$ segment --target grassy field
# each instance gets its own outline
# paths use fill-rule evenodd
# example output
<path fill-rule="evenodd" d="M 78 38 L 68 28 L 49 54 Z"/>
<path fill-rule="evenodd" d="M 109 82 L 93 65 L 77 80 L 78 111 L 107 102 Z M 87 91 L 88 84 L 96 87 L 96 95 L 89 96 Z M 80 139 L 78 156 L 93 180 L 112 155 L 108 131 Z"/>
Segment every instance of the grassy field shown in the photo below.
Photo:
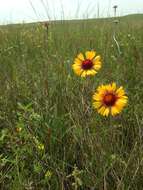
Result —
<path fill-rule="evenodd" d="M 143 190 L 143 75 L 143 15 L 134 15 L 119 18 L 119 24 L 113 23 L 113 18 L 109 19 L 105 19 L 73 21 L 61 21 L 53 22 L 46 28 L 42 23 L 0 26 L 0 189 L 5 190 Z M 127 93 L 129 100 L 128 104 L 121 114 L 115 117 L 104 117 L 100 115 L 92 108 L 92 96 L 95 90 L 99 85 L 108 83 L 114 81 L 120 86 L 123 86 Z M 84 52 L 92 49 L 102 56 L 102 68 L 95 77 L 84 79 L 75 75 L 71 67 L 76 56 L 80 52 Z M 121 51 L 120 55 L 113 37 L 114 31 L 116 32 L 116 37 L 120 46 Z"/>

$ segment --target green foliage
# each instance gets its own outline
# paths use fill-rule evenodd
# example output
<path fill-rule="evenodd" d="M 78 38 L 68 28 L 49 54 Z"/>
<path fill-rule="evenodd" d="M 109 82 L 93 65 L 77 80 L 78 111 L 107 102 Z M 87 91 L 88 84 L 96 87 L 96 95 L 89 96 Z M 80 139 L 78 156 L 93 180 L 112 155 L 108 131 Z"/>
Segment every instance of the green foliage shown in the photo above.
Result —
<path fill-rule="evenodd" d="M 114 190 L 143 190 L 143 116 L 142 112 L 143 108 L 143 82 L 142 78 L 143 68 L 143 21 L 136 16 L 135 20 L 128 17 L 122 17 L 117 25 L 110 19 L 52 22 L 47 30 L 42 23 L 38 24 L 1 26 L 0 29 L 0 132 L 0 189 L 5 190 L 76 190 L 74 189 L 85 190 L 107 189 Z M 128 107 L 117 117 L 108 119 L 97 114 L 92 108 L 91 96 L 99 84 L 114 81 L 126 89 L 129 99 Z M 103 67 L 96 76 L 88 80 L 82 79 L 73 74 L 71 67 L 75 56 L 81 51 L 85 52 L 85 50 L 95 49 L 102 57 Z M 113 38 L 113 32 L 116 26 L 116 37 L 120 46 L 122 54 L 120 56 Z"/>

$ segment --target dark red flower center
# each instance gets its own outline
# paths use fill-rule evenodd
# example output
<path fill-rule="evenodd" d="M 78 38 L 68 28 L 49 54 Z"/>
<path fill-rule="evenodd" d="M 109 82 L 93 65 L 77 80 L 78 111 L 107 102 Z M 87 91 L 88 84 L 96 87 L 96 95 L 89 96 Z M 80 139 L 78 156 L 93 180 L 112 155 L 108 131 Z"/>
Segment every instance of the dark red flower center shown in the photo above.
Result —
<path fill-rule="evenodd" d="M 113 106 L 115 103 L 117 99 L 116 95 L 112 93 L 108 93 L 104 96 L 103 101 L 103 103 L 107 106 Z"/>
<path fill-rule="evenodd" d="M 82 62 L 82 67 L 84 70 L 88 70 L 92 68 L 93 66 L 93 62 L 91 60 L 87 59 Z"/>

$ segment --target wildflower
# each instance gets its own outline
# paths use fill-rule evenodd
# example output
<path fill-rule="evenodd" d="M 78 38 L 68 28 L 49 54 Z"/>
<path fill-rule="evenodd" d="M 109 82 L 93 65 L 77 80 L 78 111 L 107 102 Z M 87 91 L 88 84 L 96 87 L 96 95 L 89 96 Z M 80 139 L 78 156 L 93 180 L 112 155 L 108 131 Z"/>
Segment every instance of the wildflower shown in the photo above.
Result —
<path fill-rule="evenodd" d="M 45 178 L 48 179 L 50 179 L 52 177 L 52 173 L 49 169 L 45 174 Z"/>
<path fill-rule="evenodd" d="M 37 147 L 39 150 L 43 151 L 45 149 L 44 144 L 40 143 L 39 143 Z"/>
<path fill-rule="evenodd" d="M 90 75 L 94 76 L 101 67 L 101 58 L 98 54 L 96 57 L 96 52 L 94 51 L 86 51 L 85 56 L 81 53 L 80 52 L 77 56 L 77 58 L 75 58 L 74 63 L 72 66 L 72 67 L 74 71 L 78 76 L 85 77 Z"/>
<path fill-rule="evenodd" d="M 83 174 L 83 171 L 78 169 L 76 165 L 74 165 L 74 169 L 71 174 L 66 177 L 68 178 L 73 177 L 74 178 L 74 182 L 72 184 L 73 187 L 75 187 L 75 189 L 78 189 L 78 187 L 82 186 L 82 182 L 81 177 L 80 179 L 82 172 Z"/>
<path fill-rule="evenodd" d="M 122 86 L 118 88 L 117 89 L 116 83 L 111 83 L 113 84 L 103 85 L 99 86 L 97 90 L 93 96 L 93 107 L 99 111 L 97 112 L 104 116 L 108 116 L 110 113 L 113 117 L 114 116 L 120 113 L 126 104 L 127 104 L 128 98 L 125 94 L 125 92 Z"/>
<path fill-rule="evenodd" d="M 126 35 L 128 36 L 129 39 L 131 36 L 131 34 Z"/>
<path fill-rule="evenodd" d="M 16 130 L 17 134 L 18 133 L 22 131 L 22 128 L 21 127 L 17 127 Z"/>

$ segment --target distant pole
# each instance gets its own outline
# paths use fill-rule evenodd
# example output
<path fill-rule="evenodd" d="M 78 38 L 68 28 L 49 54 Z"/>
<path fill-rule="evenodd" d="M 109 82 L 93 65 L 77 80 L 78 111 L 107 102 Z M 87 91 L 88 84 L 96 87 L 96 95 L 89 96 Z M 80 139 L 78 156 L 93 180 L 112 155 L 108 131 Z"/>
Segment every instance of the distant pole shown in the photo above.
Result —
<path fill-rule="evenodd" d="M 114 7 L 113 5 L 114 13 L 114 17 L 118 16 L 117 15 L 116 12 L 117 14 L 117 10 L 118 6 L 116 4 Z"/>
<path fill-rule="evenodd" d="M 116 38 L 116 31 L 117 33 L 116 29 L 117 31 L 117 26 L 119 22 L 120 21 L 116 18 L 117 14 L 117 10 L 118 6 L 116 4 L 114 7 L 113 5 L 114 13 L 114 19 L 113 23 L 115 24 L 114 27 L 113 40 L 114 40 L 118 50 L 119 56 L 122 54 L 119 43 L 118 42 Z"/>

